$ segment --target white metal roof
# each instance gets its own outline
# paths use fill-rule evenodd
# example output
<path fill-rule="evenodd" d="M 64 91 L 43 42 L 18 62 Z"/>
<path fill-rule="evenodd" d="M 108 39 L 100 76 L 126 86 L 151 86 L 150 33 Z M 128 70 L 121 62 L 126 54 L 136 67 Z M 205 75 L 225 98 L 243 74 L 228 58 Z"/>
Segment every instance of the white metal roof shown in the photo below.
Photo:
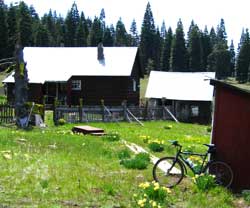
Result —
<path fill-rule="evenodd" d="M 23 53 L 24 51 L 24 59 L 27 64 L 28 76 L 30 83 L 43 83 L 46 81 L 50 82 L 51 81 L 66 81 L 72 76 L 130 76 L 132 71 L 133 65 L 136 57 L 137 49 L 136 47 L 104 47 L 104 51 L 105 63 L 97 61 L 97 47 L 25 47 Z M 2 82 L 14 82 L 13 74 L 7 78 Z"/>
<path fill-rule="evenodd" d="M 213 87 L 209 83 L 209 79 L 215 78 L 215 72 L 196 72 L 192 73 L 188 72 L 167 72 L 151 71 L 145 97 L 148 98 L 164 98 L 172 100 L 200 101 L 212 101 L 213 93 Z"/>

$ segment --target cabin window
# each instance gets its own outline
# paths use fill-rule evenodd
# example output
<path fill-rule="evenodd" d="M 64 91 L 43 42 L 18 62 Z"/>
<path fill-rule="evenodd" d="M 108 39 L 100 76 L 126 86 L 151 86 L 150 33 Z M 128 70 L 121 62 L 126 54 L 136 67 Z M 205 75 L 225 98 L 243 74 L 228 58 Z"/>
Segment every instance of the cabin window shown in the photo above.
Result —
<path fill-rule="evenodd" d="M 72 90 L 81 90 L 81 80 L 72 80 Z"/>
<path fill-rule="evenodd" d="M 133 91 L 136 92 L 136 81 L 137 80 L 133 79 Z"/>
<path fill-rule="evenodd" d="M 192 104 L 191 109 L 191 116 L 194 117 L 198 117 L 199 115 L 199 107 L 197 106 L 193 106 Z"/>

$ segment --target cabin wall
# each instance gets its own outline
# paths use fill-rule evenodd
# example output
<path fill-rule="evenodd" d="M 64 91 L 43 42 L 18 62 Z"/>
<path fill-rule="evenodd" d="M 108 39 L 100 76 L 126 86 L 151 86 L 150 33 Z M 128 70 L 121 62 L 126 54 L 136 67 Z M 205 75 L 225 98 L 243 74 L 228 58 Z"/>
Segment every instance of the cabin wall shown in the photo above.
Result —
<path fill-rule="evenodd" d="M 28 100 L 29 102 L 42 103 L 43 101 L 43 93 L 42 84 L 35 84 L 31 83 L 29 84 L 28 85 Z M 7 99 L 8 103 L 13 104 L 14 104 L 15 97 L 14 93 L 15 88 L 15 84 L 13 83 L 6 83 L 7 87 L 6 91 Z"/>
<path fill-rule="evenodd" d="M 88 77 L 84 77 L 74 76 L 69 80 L 68 85 L 68 100 L 69 104 L 74 105 L 79 105 L 79 99 L 82 98 L 84 105 L 100 105 L 103 99 L 106 105 L 120 105 L 125 100 L 127 100 L 128 105 L 139 105 L 139 87 L 137 83 L 136 91 L 133 91 L 133 77 L 91 77 L 93 76 Z M 70 88 L 72 80 L 81 80 L 81 90 L 74 90 Z"/>
<path fill-rule="evenodd" d="M 250 168 L 249 164 L 250 158 L 250 124 L 249 120 L 250 116 L 250 93 L 243 93 L 239 90 L 229 88 L 219 84 L 215 84 L 215 106 L 213 128 L 212 141 L 216 146 L 216 155 L 217 159 L 221 160 L 229 164 L 232 169 L 234 174 L 234 178 L 232 186 L 233 190 L 238 191 L 244 189 L 250 189 Z"/>

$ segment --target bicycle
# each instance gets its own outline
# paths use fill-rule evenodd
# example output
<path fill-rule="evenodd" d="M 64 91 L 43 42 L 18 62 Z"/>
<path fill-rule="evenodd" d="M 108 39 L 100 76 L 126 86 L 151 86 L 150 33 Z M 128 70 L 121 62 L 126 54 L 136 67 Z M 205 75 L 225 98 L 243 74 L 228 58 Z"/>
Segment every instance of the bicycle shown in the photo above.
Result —
<path fill-rule="evenodd" d="M 233 180 L 233 172 L 229 165 L 224 162 L 216 160 L 211 160 L 207 161 L 208 155 L 214 154 L 216 149 L 214 144 L 203 144 L 209 148 L 204 154 L 182 151 L 182 146 L 176 141 L 168 141 L 177 148 L 177 154 L 173 157 L 164 157 L 159 159 L 155 164 L 153 168 L 153 176 L 154 180 L 160 184 L 165 186 L 171 188 L 179 184 L 182 180 L 184 176 L 184 170 L 187 175 L 187 167 L 192 171 L 194 175 L 199 175 L 202 173 L 208 173 L 214 175 L 216 184 L 221 185 L 228 188 L 231 184 Z M 191 160 L 188 159 L 189 156 L 200 157 L 202 162 L 200 163 L 199 168 L 193 164 Z"/>

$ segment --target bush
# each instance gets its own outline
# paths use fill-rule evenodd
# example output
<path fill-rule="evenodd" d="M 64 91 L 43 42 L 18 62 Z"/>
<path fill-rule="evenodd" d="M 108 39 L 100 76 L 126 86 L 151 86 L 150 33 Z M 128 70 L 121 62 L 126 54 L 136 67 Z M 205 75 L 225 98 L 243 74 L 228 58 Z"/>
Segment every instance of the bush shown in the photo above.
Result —
<path fill-rule="evenodd" d="M 136 203 L 136 207 L 145 207 L 149 208 L 158 207 L 168 207 L 171 201 L 171 197 L 170 194 L 171 192 L 169 188 L 163 187 L 159 185 L 159 183 L 152 181 L 154 182 L 148 183 L 150 182 L 141 183 L 139 186 L 140 189 L 139 194 L 134 194 L 134 198 Z"/>
<path fill-rule="evenodd" d="M 150 161 L 150 158 L 148 154 L 146 153 L 141 153 L 137 154 L 134 158 L 128 159 L 124 159 L 120 161 L 120 165 L 121 164 L 125 167 L 129 169 L 137 169 L 141 170 L 142 169 L 146 169 Z"/>
<path fill-rule="evenodd" d="M 214 175 L 207 174 L 203 174 L 203 173 L 199 175 L 195 175 L 195 177 L 193 177 L 193 180 L 196 185 L 197 189 L 201 191 L 205 191 L 210 190 L 210 189 L 215 187 L 216 186 L 215 177 Z"/>
<path fill-rule="evenodd" d="M 250 190 L 243 190 L 242 193 L 242 195 L 245 201 L 249 204 L 250 204 Z"/>
<path fill-rule="evenodd" d="M 118 158 L 121 160 L 131 158 L 131 156 L 129 150 L 125 149 L 123 151 L 122 149 L 119 153 L 118 151 Z"/>
<path fill-rule="evenodd" d="M 152 140 L 151 142 L 150 140 L 148 146 L 151 151 L 156 152 L 162 152 L 164 149 L 164 145 L 163 147 L 164 142 L 162 141 L 156 140 Z"/>
<path fill-rule="evenodd" d="M 66 123 L 65 119 L 61 118 L 58 120 L 58 124 L 61 125 L 67 124 Z"/>
<path fill-rule="evenodd" d="M 164 126 L 164 130 L 165 129 L 169 130 L 173 128 L 173 126 L 171 125 L 166 125 L 168 126 Z"/>
<path fill-rule="evenodd" d="M 208 127 L 206 128 L 208 129 L 206 129 L 209 134 L 212 130 L 212 127 L 210 126 Z"/>
<path fill-rule="evenodd" d="M 112 133 L 108 133 L 108 134 L 104 136 L 104 140 L 105 139 L 109 141 L 119 141 L 120 140 L 120 136 L 118 132 L 110 132 Z"/>

